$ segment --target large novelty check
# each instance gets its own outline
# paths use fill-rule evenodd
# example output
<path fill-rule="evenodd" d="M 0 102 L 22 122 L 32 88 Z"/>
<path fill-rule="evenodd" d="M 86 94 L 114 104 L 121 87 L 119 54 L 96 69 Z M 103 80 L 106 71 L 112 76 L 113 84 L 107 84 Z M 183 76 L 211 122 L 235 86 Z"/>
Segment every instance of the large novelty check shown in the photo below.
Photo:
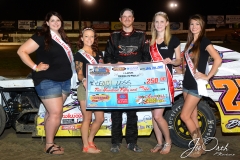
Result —
<path fill-rule="evenodd" d="M 128 64 L 119 65 L 115 64 L 98 64 L 94 65 L 88 64 L 87 67 L 87 86 L 86 90 L 87 100 L 86 98 L 87 109 L 99 110 L 114 109 L 129 109 L 152 108 L 171 107 L 170 94 L 168 88 L 168 82 L 165 65 L 161 61 L 156 63 L 150 63 Z"/>

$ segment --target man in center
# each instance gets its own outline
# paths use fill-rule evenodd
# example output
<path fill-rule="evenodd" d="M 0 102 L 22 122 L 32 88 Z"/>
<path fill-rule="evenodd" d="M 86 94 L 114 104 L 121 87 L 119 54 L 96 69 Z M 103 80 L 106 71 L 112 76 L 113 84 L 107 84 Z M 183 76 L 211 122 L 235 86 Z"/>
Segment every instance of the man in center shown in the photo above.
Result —
<path fill-rule="evenodd" d="M 133 27 L 134 17 L 134 11 L 128 8 L 124 8 L 120 13 L 120 17 L 119 19 L 122 24 L 122 30 L 118 31 L 114 31 L 110 36 L 105 50 L 104 58 L 104 62 L 110 64 L 117 64 L 134 63 L 136 64 L 140 62 L 150 62 L 151 59 L 149 51 L 149 45 L 146 40 L 146 35 L 144 31 L 138 30 Z M 137 124 L 138 118 L 135 110 L 115 110 L 111 112 L 112 126 L 111 134 L 112 134 L 111 140 L 112 144 L 110 151 L 115 153 L 120 151 L 120 147 L 122 142 L 122 114 L 124 111 L 127 115 L 126 133 L 125 136 L 127 144 L 127 148 L 135 152 L 142 152 L 142 149 L 137 145 L 138 129 Z"/>

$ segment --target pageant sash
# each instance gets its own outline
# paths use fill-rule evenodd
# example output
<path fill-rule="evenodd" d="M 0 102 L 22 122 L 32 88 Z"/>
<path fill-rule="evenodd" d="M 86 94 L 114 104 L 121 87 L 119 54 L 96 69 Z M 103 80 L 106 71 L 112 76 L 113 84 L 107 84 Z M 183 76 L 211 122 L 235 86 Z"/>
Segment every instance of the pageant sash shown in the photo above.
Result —
<path fill-rule="evenodd" d="M 95 61 L 94 57 L 87 53 L 82 49 L 81 48 L 78 52 L 81 54 L 82 54 L 83 57 L 88 60 L 90 64 L 98 64 L 96 60 Z"/>
<path fill-rule="evenodd" d="M 152 58 L 153 61 L 155 62 L 162 61 L 164 60 L 159 51 L 157 47 L 157 43 L 155 42 L 154 44 L 150 46 L 150 54 Z M 172 75 L 168 67 L 166 67 L 166 71 L 168 79 L 168 86 L 170 94 L 172 103 L 174 102 L 174 88 Z"/>
<path fill-rule="evenodd" d="M 202 79 L 198 79 L 196 80 L 195 78 L 195 80 L 197 83 L 198 91 L 199 95 L 206 96 L 207 98 L 208 94 L 207 91 L 206 86 L 208 83 L 208 81 Z M 194 65 L 190 57 L 189 58 L 189 53 L 188 53 L 190 48 L 189 47 L 185 53 L 186 62 L 187 62 L 189 69 L 193 77 L 194 77 Z M 197 72 L 198 72 L 197 68 L 196 71 Z"/>
<path fill-rule="evenodd" d="M 71 63 L 73 63 L 73 57 L 71 49 L 59 36 L 52 31 L 51 30 L 52 39 L 56 41 L 60 46 L 62 46 L 65 51 L 70 62 Z"/>
<path fill-rule="evenodd" d="M 75 88 L 77 84 L 78 79 L 77 76 L 75 68 L 75 65 L 73 59 L 73 55 L 70 47 L 56 34 L 51 30 L 51 33 L 50 31 L 53 40 L 59 44 L 61 46 L 62 46 L 71 64 L 72 73 L 73 73 L 71 80 L 71 88 Z"/>

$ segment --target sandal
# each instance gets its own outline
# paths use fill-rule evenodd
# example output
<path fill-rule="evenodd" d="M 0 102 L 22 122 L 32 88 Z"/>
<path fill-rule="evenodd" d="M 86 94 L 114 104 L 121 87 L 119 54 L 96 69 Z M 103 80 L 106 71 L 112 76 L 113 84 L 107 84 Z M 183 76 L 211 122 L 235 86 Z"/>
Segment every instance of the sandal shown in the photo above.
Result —
<path fill-rule="evenodd" d="M 53 144 L 55 148 L 58 148 L 62 151 L 64 151 L 64 148 L 60 146 L 55 143 L 45 143 L 48 144 Z"/>
<path fill-rule="evenodd" d="M 164 143 L 162 150 L 161 149 L 160 154 L 168 154 L 170 151 L 171 147 L 171 143 Z M 168 146 L 170 148 L 169 151 L 165 151 Z"/>
<path fill-rule="evenodd" d="M 83 147 L 83 148 L 82 152 L 87 153 L 99 153 L 102 151 L 100 150 L 95 148 L 95 146 L 86 146 L 88 147 Z"/>
<path fill-rule="evenodd" d="M 53 145 L 49 147 L 45 152 L 46 154 L 57 155 L 63 155 L 64 153 L 64 151 L 57 147 L 54 146 L 56 145 Z M 56 148 L 56 149 L 55 150 L 55 148 Z"/>
<path fill-rule="evenodd" d="M 162 144 L 157 144 L 155 147 L 150 150 L 150 152 L 155 153 L 162 150 L 163 146 Z"/>
<path fill-rule="evenodd" d="M 98 149 L 94 142 L 88 142 L 89 146 L 94 147 L 92 148 Z"/>

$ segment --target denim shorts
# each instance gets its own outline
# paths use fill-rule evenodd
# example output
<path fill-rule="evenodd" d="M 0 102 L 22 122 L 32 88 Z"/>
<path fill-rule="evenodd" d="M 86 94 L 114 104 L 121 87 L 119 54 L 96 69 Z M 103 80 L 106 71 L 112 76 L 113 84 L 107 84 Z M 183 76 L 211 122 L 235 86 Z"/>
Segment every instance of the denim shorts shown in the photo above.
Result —
<path fill-rule="evenodd" d="M 189 90 L 185 88 L 183 88 L 183 92 L 188 93 L 186 94 L 190 94 L 196 97 L 201 98 L 202 96 L 198 94 L 198 90 L 190 90 L 192 89 Z"/>
<path fill-rule="evenodd" d="M 43 80 L 39 85 L 35 86 L 35 88 L 39 97 L 42 99 L 49 99 L 51 98 L 62 97 L 62 94 L 64 94 L 68 96 L 70 93 L 71 83 L 71 79 L 68 80 L 60 82 L 51 80 Z"/>

